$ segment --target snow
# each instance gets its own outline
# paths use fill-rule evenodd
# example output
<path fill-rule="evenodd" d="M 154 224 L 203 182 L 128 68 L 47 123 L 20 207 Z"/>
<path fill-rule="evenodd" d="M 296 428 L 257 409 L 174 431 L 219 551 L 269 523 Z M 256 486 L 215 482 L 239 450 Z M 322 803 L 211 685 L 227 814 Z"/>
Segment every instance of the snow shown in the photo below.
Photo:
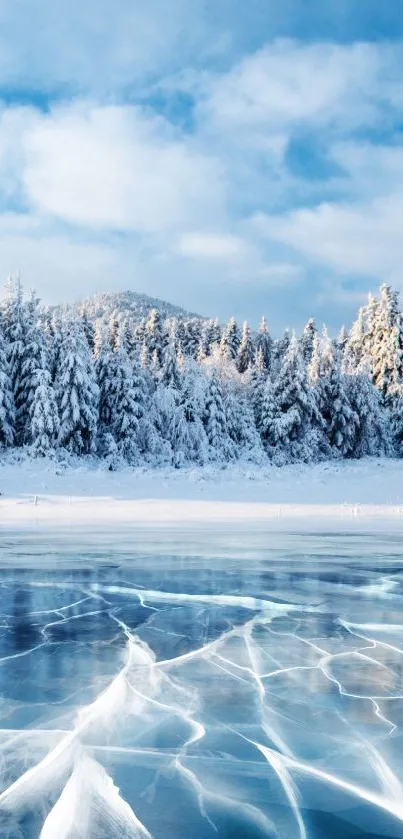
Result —
<path fill-rule="evenodd" d="M 90 459 L 73 460 L 70 464 L 45 459 L 25 459 L 13 463 L 11 458 L 0 465 L 0 523 L 4 525 L 39 523 L 50 525 L 65 522 L 73 524 L 96 523 L 100 526 L 116 523 L 134 523 L 138 526 L 156 524 L 170 525 L 229 523 L 243 525 L 249 522 L 257 524 L 270 524 L 280 528 L 291 527 L 293 522 L 299 527 L 323 527 L 326 521 L 337 527 L 376 525 L 400 530 L 403 524 L 403 503 L 402 460 L 369 458 L 358 461 L 336 461 L 314 465 L 297 464 L 278 468 L 273 466 L 259 467 L 246 464 L 235 464 L 227 467 L 209 466 L 176 470 L 172 468 L 151 469 L 130 468 L 109 472 Z"/>

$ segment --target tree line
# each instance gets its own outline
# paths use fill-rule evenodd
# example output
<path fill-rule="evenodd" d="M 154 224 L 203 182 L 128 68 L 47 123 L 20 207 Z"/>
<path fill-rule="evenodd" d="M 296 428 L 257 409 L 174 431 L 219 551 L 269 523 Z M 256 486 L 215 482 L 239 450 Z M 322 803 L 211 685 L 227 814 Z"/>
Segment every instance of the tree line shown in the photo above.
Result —
<path fill-rule="evenodd" d="M 254 334 L 246 321 L 240 329 L 233 317 L 223 326 L 216 320 L 180 317 L 163 318 L 157 308 L 139 321 L 127 310 L 95 318 L 87 308 L 44 308 L 33 292 L 26 300 L 19 280 L 9 280 L 0 311 L 0 448 L 24 447 L 34 455 L 46 455 L 62 449 L 77 455 L 96 455 L 113 469 L 125 464 L 176 465 L 213 462 L 226 463 L 240 458 L 263 464 L 268 458 L 277 465 L 333 458 L 358 458 L 369 455 L 401 456 L 403 452 L 403 321 L 397 292 L 386 285 L 362 307 L 349 333 L 343 328 L 336 340 L 325 329 L 320 333 L 311 318 L 300 335 L 286 331 L 281 338 L 273 339 L 264 318 Z"/>

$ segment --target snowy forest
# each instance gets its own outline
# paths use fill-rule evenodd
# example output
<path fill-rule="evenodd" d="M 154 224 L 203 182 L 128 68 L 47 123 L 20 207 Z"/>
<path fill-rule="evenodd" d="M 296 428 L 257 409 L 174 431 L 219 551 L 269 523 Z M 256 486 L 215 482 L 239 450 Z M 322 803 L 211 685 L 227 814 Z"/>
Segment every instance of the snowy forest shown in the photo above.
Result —
<path fill-rule="evenodd" d="M 370 455 L 403 456 L 403 321 L 397 293 L 386 285 L 361 308 L 349 332 L 343 328 L 336 340 L 325 330 L 319 331 L 311 318 L 300 335 L 286 331 L 281 338 L 273 338 L 264 317 L 255 333 L 245 321 L 240 329 L 234 318 L 227 323 L 184 315 L 164 317 L 156 307 L 141 319 L 121 309 L 99 316 L 93 306 L 43 307 L 33 292 L 26 299 L 19 280 L 9 280 L 0 308 L 0 444 L 3 452 L 8 448 L 23 448 L 37 457 L 61 452 L 101 458 L 111 470 L 128 464 L 148 466 L 223 463 L 242 458 L 258 464 L 270 461 L 276 465 L 339 458 L 359 458 Z"/>

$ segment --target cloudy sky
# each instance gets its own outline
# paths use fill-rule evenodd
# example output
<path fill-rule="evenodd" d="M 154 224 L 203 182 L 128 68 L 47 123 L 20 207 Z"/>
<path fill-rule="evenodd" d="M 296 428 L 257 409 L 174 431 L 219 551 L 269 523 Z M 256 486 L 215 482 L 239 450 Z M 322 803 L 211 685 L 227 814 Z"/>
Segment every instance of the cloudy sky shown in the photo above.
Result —
<path fill-rule="evenodd" d="M 299 326 L 312 314 L 331 325 L 349 320 L 368 292 L 386 280 L 403 289 L 403 16 L 399 0 L 73 0 L 1 0 L 0 15 L 0 276 L 19 270 L 25 285 L 34 287 L 46 301 L 73 299 L 99 291 L 127 288 L 159 296 L 203 314 L 255 319 L 265 312 L 275 332 L 286 326 Z"/>

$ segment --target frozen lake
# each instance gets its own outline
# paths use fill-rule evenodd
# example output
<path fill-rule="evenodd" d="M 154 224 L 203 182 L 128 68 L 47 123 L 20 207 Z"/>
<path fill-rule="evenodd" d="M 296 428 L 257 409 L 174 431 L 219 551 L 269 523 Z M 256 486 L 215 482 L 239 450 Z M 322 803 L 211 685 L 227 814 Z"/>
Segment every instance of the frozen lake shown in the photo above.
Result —
<path fill-rule="evenodd" d="M 5 839 L 127 839 L 152 836 L 156 839 L 185 839 L 278 837 L 282 839 L 365 839 L 403 837 L 403 578 L 402 535 L 281 533 L 218 529 L 145 529 L 97 532 L 2 532 L 0 538 L 0 836 Z"/>

